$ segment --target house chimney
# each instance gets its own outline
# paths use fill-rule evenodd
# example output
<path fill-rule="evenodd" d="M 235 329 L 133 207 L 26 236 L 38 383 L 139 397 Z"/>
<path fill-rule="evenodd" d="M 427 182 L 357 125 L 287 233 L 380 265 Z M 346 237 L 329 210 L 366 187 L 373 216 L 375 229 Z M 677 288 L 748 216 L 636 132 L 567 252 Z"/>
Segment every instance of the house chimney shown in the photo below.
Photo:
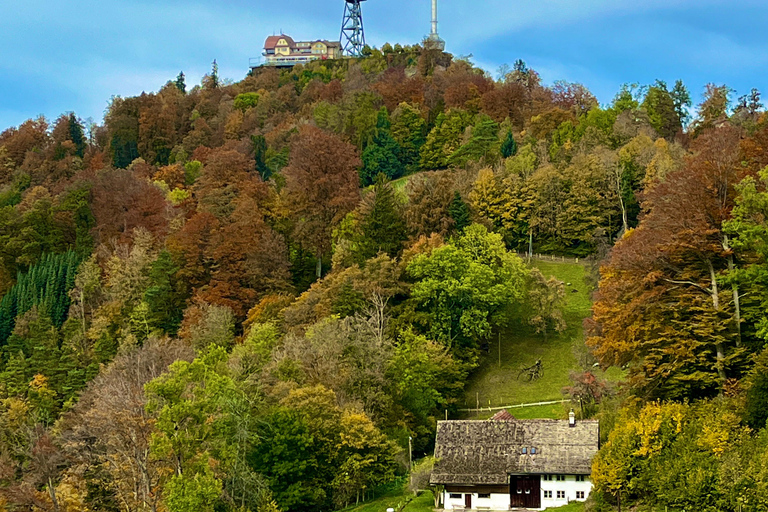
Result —
<path fill-rule="evenodd" d="M 573 409 L 572 409 L 569 414 L 569 426 L 572 428 L 576 426 L 576 422 L 575 413 Z"/>

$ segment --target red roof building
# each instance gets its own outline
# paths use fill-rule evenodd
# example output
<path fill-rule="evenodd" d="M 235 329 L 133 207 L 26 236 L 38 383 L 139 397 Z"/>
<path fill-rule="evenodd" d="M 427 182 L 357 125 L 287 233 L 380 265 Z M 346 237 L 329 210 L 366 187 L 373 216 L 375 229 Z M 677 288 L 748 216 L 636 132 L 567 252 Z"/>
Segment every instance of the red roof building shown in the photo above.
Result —
<path fill-rule="evenodd" d="M 305 41 L 295 41 L 289 36 L 283 34 L 270 36 L 265 41 L 263 54 L 265 66 L 288 67 L 317 60 L 337 59 L 341 57 L 341 46 L 339 42 L 323 40 Z"/>

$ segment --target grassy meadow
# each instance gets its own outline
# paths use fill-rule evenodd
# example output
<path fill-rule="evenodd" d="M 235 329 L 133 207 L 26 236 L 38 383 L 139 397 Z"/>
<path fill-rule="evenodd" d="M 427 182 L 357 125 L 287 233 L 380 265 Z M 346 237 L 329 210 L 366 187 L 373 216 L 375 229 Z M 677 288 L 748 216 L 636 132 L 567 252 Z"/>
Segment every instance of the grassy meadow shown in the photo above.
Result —
<path fill-rule="evenodd" d="M 469 379 L 466 389 L 464 408 L 475 408 L 478 400 L 481 408 L 495 407 L 558 400 L 563 400 L 562 388 L 570 384 L 569 373 L 582 367 L 580 361 L 585 355 L 584 335 L 582 321 L 590 315 L 592 290 L 585 280 L 586 269 L 582 263 L 535 261 L 531 263 L 547 277 L 553 276 L 566 284 L 566 294 L 563 312 L 567 327 L 563 333 L 550 333 L 546 338 L 527 325 L 516 325 L 502 332 L 500 339 L 491 340 L 489 353 L 482 356 L 480 366 Z M 558 404 L 508 409 L 514 416 L 521 419 L 542 418 L 560 418 L 566 416 L 570 406 Z M 538 359 L 542 359 L 543 375 L 540 379 L 529 381 L 525 375 L 518 378 L 521 368 L 533 365 Z M 462 417 L 483 419 L 491 416 L 494 412 L 482 411 L 478 413 L 472 412 L 464 413 Z"/>

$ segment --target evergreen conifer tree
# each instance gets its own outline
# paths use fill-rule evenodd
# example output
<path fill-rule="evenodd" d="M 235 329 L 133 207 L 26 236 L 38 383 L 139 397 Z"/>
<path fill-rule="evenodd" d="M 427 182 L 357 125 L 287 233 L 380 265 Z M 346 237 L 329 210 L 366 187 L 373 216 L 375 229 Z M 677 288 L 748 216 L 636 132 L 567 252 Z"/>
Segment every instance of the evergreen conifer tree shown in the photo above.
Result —
<path fill-rule="evenodd" d="M 391 129 L 392 136 L 401 147 L 400 159 L 404 167 L 405 174 L 416 173 L 419 169 L 420 150 L 426 141 L 426 122 L 418 109 L 413 107 L 406 103 L 402 103 L 393 114 L 393 121 Z"/>
<path fill-rule="evenodd" d="M 212 64 L 211 82 L 211 86 L 214 90 L 215 89 L 219 87 L 219 83 L 218 66 L 216 59 L 215 58 Z"/>
<path fill-rule="evenodd" d="M 185 76 L 182 70 L 177 77 L 174 83 L 176 87 L 182 94 L 186 94 L 186 89 Z"/>
<path fill-rule="evenodd" d="M 394 190 L 382 174 L 379 174 L 368 200 L 369 202 L 368 211 L 361 221 L 362 239 L 359 243 L 364 260 L 370 258 L 383 251 L 393 257 L 402 249 L 402 245 L 407 236 L 406 228 Z"/>
<path fill-rule="evenodd" d="M 179 269 L 174 263 L 170 253 L 166 251 L 162 251 L 151 265 L 149 274 L 150 280 L 153 284 L 147 289 L 144 295 L 144 301 L 149 308 L 148 321 L 151 328 L 160 329 L 169 335 L 175 335 L 181 323 L 186 299 L 182 284 L 174 277 Z"/>
<path fill-rule="evenodd" d="M 262 135 L 251 135 L 251 141 L 254 151 L 255 166 L 263 181 L 268 181 L 272 175 L 272 171 L 266 163 L 267 152 L 268 146 L 265 137 Z"/>
<path fill-rule="evenodd" d="M 4 370 L 0 374 L 0 382 L 4 382 L 4 390 L 7 396 L 17 396 L 22 395 L 26 392 L 31 375 L 28 361 L 23 352 L 19 350 L 13 353 L 10 353 Z"/>
<path fill-rule="evenodd" d="M 465 228 L 471 224 L 469 207 L 463 200 L 458 191 L 454 191 L 454 197 L 449 207 L 448 211 L 450 216 L 454 221 L 454 228 L 456 232 L 462 232 Z"/>
<path fill-rule="evenodd" d="M 80 262 L 80 256 L 72 250 L 62 254 L 45 254 L 37 265 L 31 267 L 27 273 L 21 274 L 17 277 L 17 282 L 0 301 L 0 346 L 5 345 L 14 328 L 17 316 L 25 313 L 34 307 L 38 307 L 42 313 L 50 317 L 52 322 L 57 328 L 61 327 L 66 319 L 70 303 L 69 292 L 74 286 L 75 275 Z"/>
<path fill-rule="evenodd" d="M 83 158 L 86 147 L 86 140 L 83 126 L 76 117 L 74 113 L 70 113 L 69 118 L 69 137 L 75 146 L 76 149 L 75 154 L 81 158 Z"/>
<path fill-rule="evenodd" d="M 503 158 L 509 158 L 516 155 L 517 151 L 517 144 L 510 129 L 507 133 L 502 143 L 500 150 Z"/>
<path fill-rule="evenodd" d="M 391 135 L 389 118 L 385 106 L 378 113 L 376 134 L 362 153 L 363 166 L 360 171 L 361 182 L 363 186 L 372 185 L 379 174 L 384 174 L 387 179 L 392 180 L 401 177 L 404 172 L 404 167 L 400 159 L 401 149 L 399 145 Z"/>
<path fill-rule="evenodd" d="M 448 159 L 449 163 L 456 165 L 465 165 L 468 161 L 480 162 L 478 161 L 492 162 L 498 160 L 500 146 L 500 142 L 498 137 L 499 125 L 487 115 L 480 115 L 472 130 L 472 135 L 468 142 L 457 149 Z"/>

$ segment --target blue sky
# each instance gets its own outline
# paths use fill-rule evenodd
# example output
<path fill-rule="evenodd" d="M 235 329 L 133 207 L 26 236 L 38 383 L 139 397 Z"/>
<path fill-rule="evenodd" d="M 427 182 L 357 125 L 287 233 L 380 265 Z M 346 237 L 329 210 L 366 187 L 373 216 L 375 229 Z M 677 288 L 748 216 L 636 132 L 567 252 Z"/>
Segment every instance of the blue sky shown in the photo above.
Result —
<path fill-rule="evenodd" d="M 247 71 L 248 59 L 259 55 L 265 36 L 282 31 L 298 39 L 338 38 L 343 0 L 220 0 L 216 1 L 26 0 L 0 2 L 0 130 L 41 114 L 53 118 L 68 110 L 100 122 L 111 95 L 127 96 L 156 90 L 183 70 L 189 84 L 197 83 L 216 57 L 222 77 L 241 80 Z M 768 16 L 768 1 L 743 0 L 440 0 L 440 34 L 447 42 L 447 50 L 456 55 L 473 55 L 472 61 L 494 73 L 500 65 L 521 58 L 540 73 L 547 84 L 559 79 L 584 83 L 603 102 L 609 102 L 622 83 L 651 83 L 656 77 L 670 82 L 681 77 L 697 98 L 707 82 L 730 85 L 740 96 L 753 87 L 768 91 L 768 38 L 763 37 Z M 379 47 L 385 42 L 416 43 L 429 32 L 430 0 L 367 0 L 363 6 L 368 42 Z"/>

